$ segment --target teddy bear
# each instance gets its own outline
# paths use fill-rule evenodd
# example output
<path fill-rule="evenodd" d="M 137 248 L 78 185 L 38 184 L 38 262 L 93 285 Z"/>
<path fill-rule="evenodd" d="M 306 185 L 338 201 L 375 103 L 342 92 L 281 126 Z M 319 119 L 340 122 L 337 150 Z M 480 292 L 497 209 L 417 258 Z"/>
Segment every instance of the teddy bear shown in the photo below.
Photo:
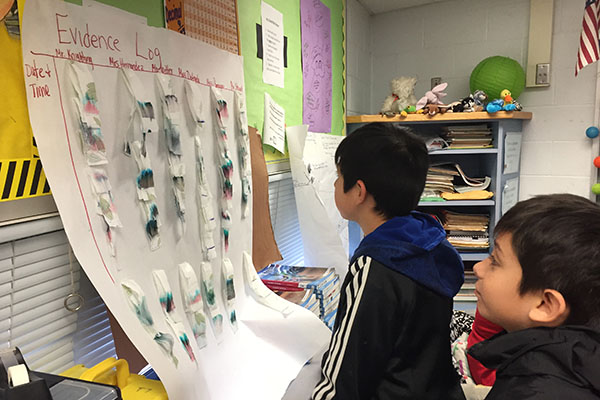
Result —
<path fill-rule="evenodd" d="M 402 76 L 391 80 L 390 85 L 392 94 L 387 96 L 384 101 L 380 114 L 389 116 L 402 113 L 407 107 L 415 105 L 417 100 L 414 94 L 414 90 L 417 80 L 415 77 L 406 77 Z"/>

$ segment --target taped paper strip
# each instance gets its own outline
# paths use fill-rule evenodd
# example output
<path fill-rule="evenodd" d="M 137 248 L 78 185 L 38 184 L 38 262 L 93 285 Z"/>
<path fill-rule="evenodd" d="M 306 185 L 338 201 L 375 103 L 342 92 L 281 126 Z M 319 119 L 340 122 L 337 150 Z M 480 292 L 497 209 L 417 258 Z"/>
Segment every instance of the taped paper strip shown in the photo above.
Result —
<path fill-rule="evenodd" d="M 152 273 L 153 279 L 162 309 L 166 316 L 167 316 L 175 311 L 175 304 L 173 299 L 173 295 L 169 284 L 168 279 L 164 270 L 153 270 Z"/>
<path fill-rule="evenodd" d="M 185 81 L 184 85 L 188 107 L 195 124 L 195 134 L 194 139 L 196 163 L 196 198 L 199 220 L 201 244 L 204 257 L 205 260 L 213 260 L 216 256 L 216 250 L 213 236 L 213 232 L 216 227 L 216 223 L 212 201 L 212 196 L 209 189 L 204 160 L 202 153 L 202 146 L 200 137 L 200 133 L 203 127 L 204 121 L 202 117 L 202 105 L 200 89 L 198 85 L 194 84 L 190 81 Z"/>
<path fill-rule="evenodd" d="M 211 86 L 211 95 L 216 116 L 216 141 L 218 148 L 218 152 L 220 163 L 221 187 L 222 191 L 220 205 L 221 203 L 221 216 L 224 251 L 228 252 L 230 231 L 232 226 L 231 217 L 233 190 L 233 185 L 232 181 L 233 173 L 233 164 L 229 152 L 227 141 L 227 136 L 226 123 L 228 119 L 228 108 L 227 103 L 219 90 Z"/>
<path fill-rule="evenodd" d="M 233 331 L 237 332 L 237 318 L 235 308 L 235 295 L 234 278 L 234 268 L 229 258 L 223 258 L 221 271 L 222 275 L 222 280 L 221 284 L 224 303 L 226 308 Z"/>
<path fill-rule="evenodd" d="M 154 109 L 139 79 L 133 71 L 126 69 L 121 69 L 121 75 L 131 98 L 132 106 L 129 125 L 126 130 L 124 152 L 128 155 L 133 155 L 138 167 L 138 173 L 136 186 L 139 203 L 145 219 L 145 230 L 150 243 L 151 250 L 157 250 L 160 246 L 159 228 L 161 224 L 158 218 L 158 209 L 154 187 L 153 170 L 146 149 L 146 135 L 159 130 L 154 114 Z M 136 136 L 136 130 L 142 134 Z"/>
<path fill-rule="evenodd" d="M 184 302 L 186 310 L 186 314 L 199 348 L 206 346 L 206 318 L 203 310 L 204 306 L 200 288 L 196 275 L 192 267 L 188 262 L 179 264 L 179 273 L 181 289 L 184 297 Z"/>
<path fill-rule="evenodd" d="M 142 84 L 138 76 L 131 69 L 121 69 L 121 70 L 124 81 L 134 103 L 134 107 L 132 111 L 141 125 L 141 132 L 145 138 L 146 133 L 147 134 L 153 133 L 158 131 L 158 125 L 155 117 L 154 108 L 145 88 Z M 127 142 L 130 142 L 134 140 L 132 137 L 127 138 Z"/>
<path fill-rule="evenodd" d="M 184 327 L 175 311 L 175 305 L 171 288 L 164 270 L 153 270 L 152 275 L 161 306 L 165 315 L 165 320 L 173 333 L 180 341 L 185 350 L 192 361 L 195 361 L 195 356 L 189 342 L 189 340 Z"/>
<path fill-rule="evenodd" d="M 239 162 L 241 173 L 241 180 L 242 192 L 241 196 L 242 216 L 245 219 L 248 215 L 249 209 L 248 205 L 250 200 L 251 188 L 251 173 L 250 148 L 248 130 L 248 125 L 245 101 L 243 94 L 235 91 L 236 110 L 238 125 L 238 131 L 240 135 L 238 142 L 238 150 Z"/>
<path fill-rule="evenodd" d="M 222 339 L 222 325 L 223 317 L 218 311 L 218 307 L 216 303 L 216 298 L 213 279 L 212 266 L 209 262 L 201 262 L 201 275 L 202 289 L 204 301 L 207 310 L 207 314 L 211 320 L 214 334 L 219 343 Z"/>
<path fill-rule="evenodd" d="M 10 367 L 7 370 L 8 381 L 9 387 L 14 387 L 26 384 L 30 382 L 28 371 L 26 365 L 22 364 L 18 364 Z"/>
<path fill-rule="evenodd" d="M 167 333 L 158 332 L 153 325 L 153 318 L 147 307 L 146 297 L 140 286 L 134 280 L 127 280 L 120 283 L 125 293 L 130 308 L 136 315 L 139 321 L 146 330 L 152 337 L 154 342 L 158 344 L 164 354 L 169 357 L 176 366 L 178 365 L 178 360 L 173 353 L 173 345 L 174 341 L 172 336 Z"/>
<path fill-rule="evenodd" d="M 173 319 L 168 316 L 166 319 L 166 322 L 177 337 L 188 355 L 191 361 L 196 361 L 195 355 L 191 346 L 187 335 L 183 323 L 174 321 Z"/>
<path fill-rule="evenodd" d="M 159 218 L 159 214 L 158 207 L 156 203 L 156 197 L 154 185 L 153 172 L 149 158 L 146 152 L 145 146 L 142 142 L 136 141 L 131 144 L 131 149 L 138 168 L 139 173 L 136 179 L 136 188 L 139 204 L 145 219 L 145 231 L 150 243 L 151 250 L 157 250 L 160 246 L 160 240 L 159 229 L 161 225 Z"/>
<path fill-rule="evenodd" d="M 181 107 L 173 90 L 171 79 L 164 75 L 157 74 L 155 76 L 160 91 L 163 110 L 165 138 L 167 145 L 168 153 L 169 173 L 171 177 L 173 188 L 172 186 L 177 215 L 181 223 L 182 231 L 185 232 L 185 187 L 184 183 L 185 167 L 182 160 L 181 141 L 180 137 L 182 125 Z"/>
<path fill-rule="evenodd" d="M 258 302 L 272 309 L 282 313 L 285 317 L 294 311 L 293 305 L 289 302 L 283 299 L 266 287 L 258 275 L 253 264 L 251 256 L 247 252 L 243 251 L 242 260 L 245 279 L 255 298 Z"/>
<path fill-rule="evenodd" d="M 197 181 L 196 188 L 199 220 L 200 224 L 200 235 L 204 257 L 207 261 L 216 258 L 216 249 L 213 236 L 213 232 L 216 227 L 216 222 L 212 202 L 212 196 L 209 189 L 202 153 L 200 138 L 194 137 L 196 160 L 196 171 Z"/>
<path fill-rule="evenodd" d="M 108 163 L 105 146 L 101 129 L 101 124 L 98 106 L 98 101 L 94 79 L 88 67 L 82 64 L 70 62 L 68 70 L 68 76 L 77 97 L 73 102 L 79 118 L 79 130 L 83 154 L 85 155 L 88 166 L 96 166 Z"/>
<path fill-rule="evenodd" d="M 79 135 L 82 151 L 89 166 L 100 166 L 108 163 L 104 141 L 101 129 L 101 124 L 95 83 L 89 67 L 78 63 L 70 62 L 67 69 L 67 73 L 76 97 L 73 101 L 78 118 L 79 126 Z M 92 180 L 92 186 L 96 195 L 97 213 L 104 217 L 106 236 L 112 257 L 116 255 L 114 240 L 113 228 L 121 226 L 110 190 L 110 185 L 107 174 L 103 169 L 95 168 Z"/>

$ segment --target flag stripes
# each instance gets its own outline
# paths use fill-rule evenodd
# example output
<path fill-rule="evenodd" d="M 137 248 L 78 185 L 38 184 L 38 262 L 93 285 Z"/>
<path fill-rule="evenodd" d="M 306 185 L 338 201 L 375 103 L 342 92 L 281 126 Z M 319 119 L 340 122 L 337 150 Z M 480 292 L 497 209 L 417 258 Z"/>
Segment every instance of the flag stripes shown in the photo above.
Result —
<path fill-rule="evenodd" d="M 580 70 L 586 66 L 595 62 L 600 58 L 599 30 L 600 8 L 597 0 L 587 0 L 585 6 L 579 45 L 575 70 L 575 75 L 577 76 Z"/>

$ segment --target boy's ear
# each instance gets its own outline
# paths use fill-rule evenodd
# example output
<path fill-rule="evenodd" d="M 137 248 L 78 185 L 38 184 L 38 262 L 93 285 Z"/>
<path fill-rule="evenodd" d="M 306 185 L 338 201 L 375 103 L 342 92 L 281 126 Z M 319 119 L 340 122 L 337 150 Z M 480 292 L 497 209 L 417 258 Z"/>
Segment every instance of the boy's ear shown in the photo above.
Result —
<path fill-rule="evenodd" d="M 559 291 L 552 289 L 545 289 L 540 293 L 539 301 L 535 307 L 530 310 L 529 314 L 529 318 L 534 322 L 540 326 L 548 326 L 553 327 L 562 325 L 569 315 L 569 308 L 563 296 Z"/>
<path fill-rule="evenodd" d="M 366 199 L 368 192 L 367 192 L 365 183 L 361 180 L 357 180 L 356 184 L 358 191 L 358 199 L 359 203 L 361 203 Z"/>

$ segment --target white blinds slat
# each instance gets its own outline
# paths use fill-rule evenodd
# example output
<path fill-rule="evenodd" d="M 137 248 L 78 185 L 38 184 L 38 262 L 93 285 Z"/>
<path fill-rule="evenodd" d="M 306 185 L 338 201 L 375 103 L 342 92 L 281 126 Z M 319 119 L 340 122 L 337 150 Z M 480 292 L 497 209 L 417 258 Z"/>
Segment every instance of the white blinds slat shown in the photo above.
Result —
<path fill-rule="evenodd" d="M 55 330 L 58 325 L 62 325 L 62 323 L 53 324 L 51 328 L 45 327 L 37 332 L 32 332 L 25 337 L 13 338 L 12 341 L 14 345 L 19 346 L 24 354 L 45 346 L 55 341 L 75 332 L 76 330 L 76 317 L 70 325 L 64 327 L 57 330 Z"/>
<path fill-rule="evenodd" d="M 36 296 L 28 297 L 25 300 L 17 302 L 13 305 L 13 314 L 18 315 L 41 305 L 58 299 L 63 299 L 73 291 L 70 284 L 70 279 L 66 279 L 60 278 L 65 281 L 62 286 L 56 285 L 54 290 L 48 291 L 44 293 L 41 293 Z M 25 292 L 35 293 L 37 288 L 30 288 L 25 290 Z M 79 283 L 76 281 L 75 288 L 76 292 L 79 288 Z"/>
<path fill-rule="evenodd" d="M 13 254 L 12 244 L 13 243 L 9 242 L 8 243 L 4 243 L 0 244 L 0 260 L 9 259 Z"/>
<path fill-rule="evenodd" d="M 46 259 L 42 259 L 36 262 L 21 266 L 14 269 L 15 279 L 19 279 L 27 276 L 42 272 L 47 270 L 61 267 L 66 266 L 68 267 L 69 263 L 68 255 L 63 254 L 58 256 L 57 256 Z"/>
<path fill-rule="evenodd" d="M 0 308 L 0 326 L 4 326 L 3 327 L 7 326 L 8 320 L 10 318 L 11 314 L 11 308 L 9 307 L 3 307 L 5 308 Z"/>
<path fill-rule="evenodd" d="M 72 358 L 73 350 L 73 344 L 71 340 L 67 339 L 64 339 L 57 342 L 54 346 L 50 347 L 51 350 L 47 352 L 47 354 L 40 355 L 39 353 L 34 355 L 39 357 L 28 356 L 27 360 L 29 368 L 33 370 L 38 370 L 47 366 L 45 365 L 51 364 L 54 360 L 64 356 L 64 355 L 69 354 Z"/>
<path fill-rule="evenodd" d="M 293 265 L 303 265 L 304 260 L 303 251 L 303 247 L 299 225 L 292 179 L 286 178 L 269 184 L 269 196 L 270 210 L 274 234 L 276 242 L 283 257 L 281 263 Z"/>
<path fill-rule="evenodd" d="M 37 250 L 27 253 L 20 255 L 15 256 L 13 262 L 15 267 L 18 267 L 29 264 L 33 264 L 37 262 L 61 256 L 66 257 L 66 263 L 68 263 L 68 251 L 69 247 L 68 244 L 62 244 L 53 246 L 42 249 Z"/>
<path fill-rule="evenodd" d="M 12 272 L 9 270 L 7 271 L 0 272 L 0 285 L 3 284 L 10 283 L 12 280 Z"/>
<path fill-rule="evenodd" d="M 15 256 L 19 256 L 28 253 L 54 246 L 68 243 L 66 235 L 62 229 L 54 232 L 38 235 L 15 241 L 14 244 L 14 252 Z"/>
<path fill-rule="evenodd" d="M 71 284 L 71 278 L 70 274 L 64 274 L 64 275 L 48 281 L 39 284 L 35 286 L 30 287 L 14 292 L 14 302 L 17 303 L 22 301 L 52 290 L 58 287 L 66 286 Z M 79 280 L 79 272 L 74 272 L 74 278 L 76 282 Z"/>
<path fill-rule="evenodd" d="M 58 309 L 48 313 L 35 319 L 30 320 L 20 325 L 15 325 L 13 322 L 12 333 L 13 337 L 25 336 L 31 332 L 35 332 L 41 328 L 54 323 L 57 321 L 66 321 L 70 319 L 67 317 L 75 317 L 74 320 L 77 321 L 77 316 L 66 309 L 67 308 L 62 307 Z"/>
<path fill-rule="evenodd" d="M 70 337 L 64 337 L 64 338 L 57 340 L 54 347 L 48 346 L 28 353 L 27 357 L 27 361 L 32 363 L 36 362 L 52 353 L 56 348 L 69 344 L 72 346 L 73 342 Z"/>
<path fill-rule="evenodd" d="M 0 243 L 18 240 L 22 238 L 29 237 L 63 229 L 60 217 L 56 216 L 56 217 L 45 218 L 33 221 L 9 225 L 1 227 L 0 232 Z"/>
<path fill-rule="evenodd" d="M 72 352 L 59 357 L 43 367 L 50 373 L 55 374 L 59 374 L 63 372 L 71 366 L 73 365 L 73 354 Z"/>
<path fill-rule="evenodd" d="M 11 296 L 10 295 L 0 296 L 0 308 L 8 307 L 10 304 L 10 300 Z M 0 285 L 0 293 L 9 293 L 10 285 L 11 284 L 7 284 L 3 285 Z M 8 286 L 7 290 L 5 291 L 3 291 L 3 286 Z"/>
<path fill-rule="evenodd" d="M 18 292 L 31 287 L 35 286 L 40 285 L 51 280 L 59 278 L 66 276 L 70 279 L 71 271 L 69 265 L 62 265 L 62 266 L 44 271 L 33 275 L 26 276 L 20 279 L 16 277 L 13 283 L 13 290 L 18 293 Z M 79 278 L 79 272 L 77 271 L 73 273 L 74 277 Z"/>
<path fill-rule="evenodd" d="M 10 270 L 12 266 L 12 258 L 8 258 L 0 260 L 0 271 L 3 271 Z"/>

